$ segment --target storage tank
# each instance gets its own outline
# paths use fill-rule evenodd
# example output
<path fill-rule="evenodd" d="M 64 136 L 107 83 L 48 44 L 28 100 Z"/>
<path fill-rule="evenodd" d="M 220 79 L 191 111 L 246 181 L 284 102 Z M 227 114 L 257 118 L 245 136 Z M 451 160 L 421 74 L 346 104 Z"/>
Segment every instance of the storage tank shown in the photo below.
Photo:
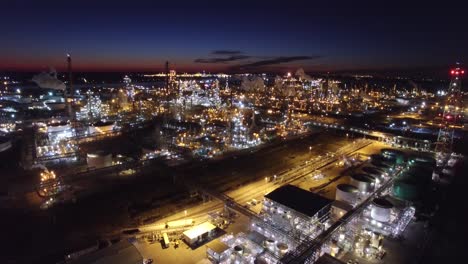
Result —
<path fill-rule="evenodd" d="M 410 164 L 425 166 L 431 167 L 432 168 L 436 166 L 436 159 L 432 157 L 425 156 L 419 155 L 415 155 L 409 158 Z"/>
<path fill-rule="evenodd" d="M 269 249 L 272 252 L 274 252 L 275 240 L 271 239 L 268 239 L 264 241 L 264 244 L 265 248 Z"/>
<path fill-rule="evenodd" d="M 372 204 L 371 213 L 371 217 L 375 220 L 381 222 L 386 222 L 390 221 L 391 212 L 393 207 L 393 204 L 386 199 L 384 198 L 377 198 L 373 200 Z"/>
<path fill-rule="evenodd" d="M 330 254 L 331 256 L 335 256 L 339 253 L 339 249 L 340 249 L 336 241 L 332 240 L 331 244 L 330 245 Z"/>
<path fill-rule="evenodd" d="M 394 159 L 396 164 L 399 165 L 403 164 L 406 160 L 406 156 L 404 152 L 399 150 L 393 149 L 383 149 L 382 148 L 381 153 L 384 157 Z"/>
<path fill-rule="evenodd" d="M 379 161 L 371 161 L 371 164 L 377 168 L 383 171 L 388 173 L 393 166 L 389 165 L 390 164 L 383 163 Z"/>
<path fill-rule="evenodd" d="M 394 182 L 393 187 L 393 195 L 398 198 L 404 200 L 409 201 L 413 201 L 415 200 L 419 197 L 420 193 L 418 186 L 413 181 L 409 181 L 406 177 L 402 179 L 398 179 Z"/>
<path fill-rule="evenodd" d="M 369 192 L 373 190 L 375 185 L 375 181 L 376 181 L 375 177 L 371 176 L 367 174 L 353 174 L 352 176 L 351 174 L 351 179 L 350 184 L 354 186 L 361 192 Z"/>
<path fill-rule="evenodd" d="M 381 183 L 382 181 L 385 173 L 384 171 L 380 169 L 375 167 L 367 166 L 368 167 L 363 167 L 362 170 L 363 172 L 376 178 L 377 180 L 378 178 Z"/>
<path fill-rule="evenodd" d="M 87 164 L 89 168 L 101 168 L 105 167 L 112 166 L 112 154 L 104 151 L 97 151 L 95 152 L 87 153 Z"/>
<path fill-rule="evenodd" d="M 359 189 L 356 187 L 352 185 L 348 184 L 338 184 L 336 188 L 336 191 L 335 200 L 342 201 L 352 205 L 355 203 L 358 197 Z"/>
<path fill-rule="evenodd" d="M 113 131 L 115 124 L 113 121 L 99 121 L 89 126 L 89 133 L 92 134 L 104 134 Z"/>
<path fill-rule="evenodd" d="M 235 247 L 234 245 L 234 251 L 240 255 L 242 255 L 244 252 L 244 247 L 240 245 L 236 245 Z"/>
<path fill-rule="evenodd" d="M 284 243 L 278 243 L 277 245 L 277 249 L 279 253 L 280 256 L 284 256 L 287 253 L 288 249 L 288 245 Z"/>
<path fill-rule="evenodd" d="M 270 263 L 266 260 L 265 259 L 263 256 L 260 255 L 262 254 L 258 255 L 256 259 L 254 260 L 254 264 L 268 264 Z"/>

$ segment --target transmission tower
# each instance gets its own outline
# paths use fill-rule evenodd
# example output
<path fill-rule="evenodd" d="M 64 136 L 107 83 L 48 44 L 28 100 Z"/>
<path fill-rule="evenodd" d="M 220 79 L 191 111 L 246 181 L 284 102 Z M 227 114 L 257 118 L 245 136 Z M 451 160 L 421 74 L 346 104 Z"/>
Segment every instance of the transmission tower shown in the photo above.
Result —
<path fill-rule="evenodd" d="M 461 123 L 463 119 L 462 112 L 463 114 L 463 108 L 461 82 L 462 77 L 465 73 L 464 69 L 460 68 L 457 63 L 457 66 L 450 71 L 451 79 L 450 85 L 447 94 L 447 98 L 443 110 L 442 121 L 440 129 L 438 135 L 436 146 L 436 152 L 439 156 L 443 162 L 449 157 L 452 152 L 452 148 L 454 136 L 455 127 Z"/>

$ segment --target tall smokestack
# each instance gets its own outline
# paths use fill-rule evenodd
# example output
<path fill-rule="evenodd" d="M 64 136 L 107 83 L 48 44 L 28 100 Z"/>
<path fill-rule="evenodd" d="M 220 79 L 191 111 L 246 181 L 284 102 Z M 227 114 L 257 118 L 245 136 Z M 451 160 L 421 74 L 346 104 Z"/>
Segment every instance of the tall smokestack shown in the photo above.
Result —
<path fill-rule="evenodd" d="M 74 94 L 73 84 L 72 73 L 72 62 L 71 55 L 69 54 L 67 54 L 67 63 L 68 71 L 69 89 L 69 93 L 72 97 Z"/>
<path fill-rule="evenodd" d="M 75 121 L 75 115 L 73 107 L 73 97 L 75 92 L 74 91 L 73 85 L 72 70 L 72 64 L 71 55 L 69 54 L 67 54 L 67 63 L 68 73 L 69 87 L 68 92 L 69 92 L 68 96 L 65 96 L 68 112 L 69 115 L 72 121 Z"/>
<path fill-rule="evenodd" d="M 170 62 L 166 61 L 165 65 L 166 83 L 166 91 L 169 91 L 169 63 Z"/>

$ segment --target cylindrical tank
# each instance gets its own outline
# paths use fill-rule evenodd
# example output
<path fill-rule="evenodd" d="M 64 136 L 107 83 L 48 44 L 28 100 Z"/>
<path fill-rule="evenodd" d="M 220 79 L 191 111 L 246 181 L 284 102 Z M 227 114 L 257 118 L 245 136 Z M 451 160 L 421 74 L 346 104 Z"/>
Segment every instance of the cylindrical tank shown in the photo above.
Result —
<path fill-rule="evenodd" d="M 375 177 L 365 174 L 353 174 L 352 176 L 351 174 L 351 179 L 350 184 L 356 187 L 361 192 L 369 192 L 373 190 L 375 185 Z"/>
<path fill-rule="evenodd" d="M 260 253 L 260 256 L 259 254 L 255 260 L 254 259 L 254 264 L 267 264 L 269 263 Z"/>
<path fill-rule="evenodd" d="M 385 173 L 384 171 L 380 169 L 375 167 L 367 166 L 362 168 L 362 171 L 369 175 L 370 175 L 381 181 L 383 180 L 384 174 Z"/>
<path fill-rule="evenodd" d="M 336 256 L 338 254 L 339 250 L 339 248 L 336 241 L 332 241 L 330 247 L 330 255 L 332 256 Z"/>
<path fill-rule="evenodd" d="M 372 203 L 371 216 L 374 220 L 382 222 L 388 222 L 390 219 L 391 213 L 392 207 L 393 209 L 393 204 L 388 201 L 387 199 L 383 198 L 375 198 Z"/>
<path fill-rule="evenodd" d="M 277 245 L 277 249 L 279 253 L 280 256 L 284 256 L 287 253 L 288 249 L 288 245 L 284 243 L 278 243 Z"/>
<path fill-rule="evenodd" d="M 392 167 L 395 165 L 396 161 L 396 160 L 395 156 L 391 156 L 389 155 L 385 156 L 381 154 L 373 154 L 369 157 L 371 158 L 371 162 L 374 166 L 378 166 L 375 164 L 384 164 L 389 166 L 387 167 Z"/>
<path fill-rule="evenodd" d="M 426 156 L 418 155 L 413 155 L 409 160 L 411 164 L 420 165 L 422 166 L 435 167 L 436 163 L 436 162 L 435 158 Z"/>
<path fill-rule="evenodd" d="M 399 179 L 394 182 L 393 187 L 393 192 L 394 196 L 400 199 L 409 201 L 413 201 L 419 197 L 419 190 L 417 186 L 414 182 L 407 181 L 407 179 Z"/>
<path fill-rule="evenodd" d="M 95 151 L 97 152 L 87 153 L 87 163 L 88 167 L 93 168 L 100 168 L 105 167 L 112 166 L 112 154 L 104 151 Z"/>
<path fill-rule="evenodd" d="M 273 252 L 274 250 L 275 242 L 276 241 L 272 239 L 268 239 L 264 241 L 264 246 L 268 249 Z"/>
<path fill-rule="evenodd" d="M 242 255 L 244 251 L 244 247 L 240 245 L 236 245 L 235 247 L 234 245 L 234 251 L 240 255 Z"/>
<path fill-rule="evenodd" d="M 406 156 L 404 152 L 399 150 L 393 149 L 383 149 L 382 148 L 381 153 L 384 157 L 394 159 L 395 163 L 398 165 L 399 165 L 403 164 L 406 160 Z"/>
<path fill-rule="evenodd" d="M 371 161 L 371 164 L 376 167 L 388 173 L 393 166 L 389 165 L 390 164 L 383 163 L 379 161 Z"/>
<path fill-rule="evenodd" d="M 359 190 L 358 188 L 352 185 L 348 184 L 338 184 L 336 188 L 336 193 L 335 198 L 336 200 L 345 202 L 349 204 L 354 204 L 356 201 L 358 196 Z"/>

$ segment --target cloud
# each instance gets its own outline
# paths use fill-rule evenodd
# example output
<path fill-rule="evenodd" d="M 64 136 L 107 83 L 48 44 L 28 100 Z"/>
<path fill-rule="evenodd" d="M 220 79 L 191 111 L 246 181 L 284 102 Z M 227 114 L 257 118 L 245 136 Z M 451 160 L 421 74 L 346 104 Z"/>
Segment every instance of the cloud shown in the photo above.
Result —
<path fill-rule="evenodd" d="M 320 56 L 280 56 L 282 57 L 277 57 L 270 59 L 262 60 L 246 64 L 240 65 L 239 66 L 239 67 L 244 68 L 253 68 L 258 67 L 275 65 L 285 63 L 296 61 L 318 59 L 322 57 Z"/>
<path fill-rule="evenodd" d="M 196 63 L 224 63 L 241 60 L 250 58 L 252 56 L 242 55 L 237 55 L 235 56 L 231 56 L 223 58 L 200 58 L 193 61 Z"/>
<path fill-rule="evenodd" d="M 243 52 L 236 50 L 215 50 L 214 52 L 213 50 L 211 54 L 220 55 L 233 55 L 240 54 Z"/>

